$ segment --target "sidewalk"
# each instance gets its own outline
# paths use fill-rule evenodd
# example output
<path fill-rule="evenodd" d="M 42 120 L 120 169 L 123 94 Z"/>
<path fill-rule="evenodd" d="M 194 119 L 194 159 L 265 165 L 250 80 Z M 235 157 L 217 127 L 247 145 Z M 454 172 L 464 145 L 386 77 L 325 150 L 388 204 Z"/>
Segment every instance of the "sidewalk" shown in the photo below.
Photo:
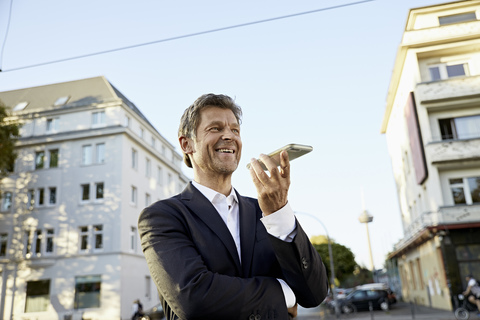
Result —
<path fill-rule="evenodd" d="M 338 319 L 372 320 L 427 320 L 456 320 L 453 311 L 437 309 L 417 305 L 413 305 L 403 302 L 399 302 L 393 305 L 391 310 L 387 312 L 378 310 L 373 311 L 372 313 L 368 311 L 362 311 L 358 312 L 354 315 L 346 316 L 342 314 Z M 301 320 L 333 320 L 337 319 L 335 315 L 330 314 L 321 307 L 310 309 L 299 308 L 298 315 L 296 319 Z M 475 313 L 470 315 L 470 320 L 480 319 Z"/>

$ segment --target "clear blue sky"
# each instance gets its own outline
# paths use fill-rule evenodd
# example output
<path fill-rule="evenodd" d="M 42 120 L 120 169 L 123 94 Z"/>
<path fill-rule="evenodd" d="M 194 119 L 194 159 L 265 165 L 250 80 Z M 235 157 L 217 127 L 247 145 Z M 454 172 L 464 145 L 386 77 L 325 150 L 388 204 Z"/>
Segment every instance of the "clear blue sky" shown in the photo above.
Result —
<path fill-rule="evenodd" d="M 351 3 L 347 1 L 300 0 L 230 1 L 211 0 L 203 1 L 113 0 L 91 1 L 23 1 L 13 1 L 10 25 L 1 63 L 0 91 L 11 90 L 103 75 L 138 107 L 164 137 L 177 147 L 177 127 L 182 111 L 201 94 L 210 92 L 231 95 L 242 106 L 244 113 L 242 129 L 243 157 L 234 179 L 234 186 L 244 195 L 255 196 L 256 192 L 245 166 L 251 158 L 271 151 L 289 143 L 310 144 L 315 150 L 308 155 L 292 162 L 292 182 L 289 199 L 294 210 L 316 216 L 326 227 L 330 236 L 353 251 L 359 264 L 369 266 L 365 226 L 357 221 L 362 209 L 361 191 L 363 187 L 366 207 L 375 220 L 369 224 L 375 267 L 382 267 L 386 254 L 403 235 L 391 165 L 384 135 L 379 134 L 387 92 L 396 53 L 405 25 L 409 9 L 441 3 L 430 0 L 376 0 L 265 23 L 257 24 L 68 61 L 27 68 L 22 67 L 240 24 Z M 309 235 L 325 234 L 320 222 L 298 213 L 298 219 Z M 0 47 L 5 42 L 10 0 L 0 2 Z M 192 172 L 184 166 L 185 175 L 192 177 Z"/>

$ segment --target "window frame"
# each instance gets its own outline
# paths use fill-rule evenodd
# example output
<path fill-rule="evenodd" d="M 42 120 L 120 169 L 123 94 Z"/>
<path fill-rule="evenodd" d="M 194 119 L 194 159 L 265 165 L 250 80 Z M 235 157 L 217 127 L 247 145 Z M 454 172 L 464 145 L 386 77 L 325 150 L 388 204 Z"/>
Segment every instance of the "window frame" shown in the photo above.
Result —
<path fill-rule="evenodd" d="M 91 123 L 92 123 L 92 127 L 98 127 L 105 126 L 106 124 L 106 117 L 105 110 L 100 110 L 102 111 L 96 111 L 92 112 Z"/>
<path fill-rule="evenodd" d="M 89 275 L 87 276 L 76 276 L 75 279 L 74 304 L 74 309 L 76 310 L 80 309 L 101 308 L 101 286 L 102 282 L 101 275 Z M 86 295 L 91 292 L 94 292 L 96 300 L 94 304 L 80 304 L 81 294 L 82 292 Z M 83 286 L 86 287 L 94 290 L 82 291 L 78 290 L 82 287 L 81 284 L 90 284 L 90 286 Z M 87 301 L 92 301 L 92 299 L 87 299 Z"/>
<path fill-rule="evenodd" d="M 0 233 L 0 257 L 7 257 L 8 253 L 8 242 L 9 238 L 8 237 L 8 233 Z"/>
<path fill-rule="evenodd" d="M 49 168 L 58 168 L 59 160 L 59 149 L 57 148 L 55 149 L 49 149 L 48 152 L 48 158 Z"/>
<path fill-rule="evenodd" d="M 28 281 L 26 283 L 25 296 L 26 294 L 25 303 L 25 313 L 42 312 L 47 311 L 49 306 L 51 302 L 50 299 L 50 284 L 51 282 L 49 278 L 44 280 Z M 30 309 L 31 302 L 28 301 L 37 300 L 34 298 L 40 298 L 44 297 L 45 300 L 42 307 L 39 308 L 31 307 L 33 309 Z M 46 291 L 46 293 L 40 294 L 32 294 L 32 292 L 37 293 L 35 289 L 31 287 L 34 283 L 38 283 L 38 292 L 40 293 L 45 292 L 42 289 Z M 34 306 L 38 305 L 38 303 L 34 303 Z M 49 299 L 45 299 L 47 297 Z M 29 288 L 30 285 L 30 290 Z"/>
<path fill-rule="evenodd" d="M 13 192 L 9 191 L 4 191 L 2 194 L 1 211 L 4 212 L 9 212 L 12 210 L 13 204 Z"/>
<path fill-rule="evenodd" d="M 43 151 L 37 151 L 35 152 L 34 165 L 34 170 L 37 170 L 45 168 L 45 151 L 41 150 Z"/>
<path fill-rule="evenodd" d="M 468 61 L 463 61 L 465 60 L 460 61 L 456 60 L 458 61 L 454 61 L 439 63 L 431 64 L 427 66 L 429 75 L 430 82 L 434 82 L 439 81 L 446 80 L 454 78 L 466 77 L 470 76 L 469 63 Z M 458 65 L 462 65 L 463 67 L 464 74 L 462 75 L 453 76 L 449 76 L 448 71 L 448 67 L 456 66 Z M 440 78 L 434 78 L 432 75 L 432 69 L 436 69 L 434 68 L 438 69 L 439 77 Z"/>

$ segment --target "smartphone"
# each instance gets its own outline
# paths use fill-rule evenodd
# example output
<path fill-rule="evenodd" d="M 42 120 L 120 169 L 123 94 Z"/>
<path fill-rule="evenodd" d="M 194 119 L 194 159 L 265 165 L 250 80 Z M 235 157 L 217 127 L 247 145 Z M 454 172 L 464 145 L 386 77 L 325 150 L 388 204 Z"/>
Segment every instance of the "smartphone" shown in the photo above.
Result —
<path fill-rule="evenodd" d="M 312 151 L 313 150 L 312 146 L 296 144 L 289 144 L 268 154 L 269 157 L 273 159 L 277 166 L 281 165 L 280 164 L 280 153 L 285 150 L 286 150 L 289 156 L 289 161 L 291 161 L 304 155 Z M 258 159 L 263 169 L 263 170 L 267 171 L 268 170 L 265 166 L 262 161 Z M 247 168 L 250 169 L 250 164 L 251 163 L 247 164 Z"/>

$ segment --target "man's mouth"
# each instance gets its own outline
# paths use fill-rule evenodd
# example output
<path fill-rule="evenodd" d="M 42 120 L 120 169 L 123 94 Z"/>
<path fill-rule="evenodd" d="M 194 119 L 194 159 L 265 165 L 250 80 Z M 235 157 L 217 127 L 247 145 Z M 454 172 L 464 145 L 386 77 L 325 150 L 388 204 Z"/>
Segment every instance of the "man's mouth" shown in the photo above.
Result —
<path fill-rule="evenodd" d="M 226 153 L 233 154 L 235 153 L 235 151 L 231 149 L 216 149 L 216 152 L 222 153 Z"/>

